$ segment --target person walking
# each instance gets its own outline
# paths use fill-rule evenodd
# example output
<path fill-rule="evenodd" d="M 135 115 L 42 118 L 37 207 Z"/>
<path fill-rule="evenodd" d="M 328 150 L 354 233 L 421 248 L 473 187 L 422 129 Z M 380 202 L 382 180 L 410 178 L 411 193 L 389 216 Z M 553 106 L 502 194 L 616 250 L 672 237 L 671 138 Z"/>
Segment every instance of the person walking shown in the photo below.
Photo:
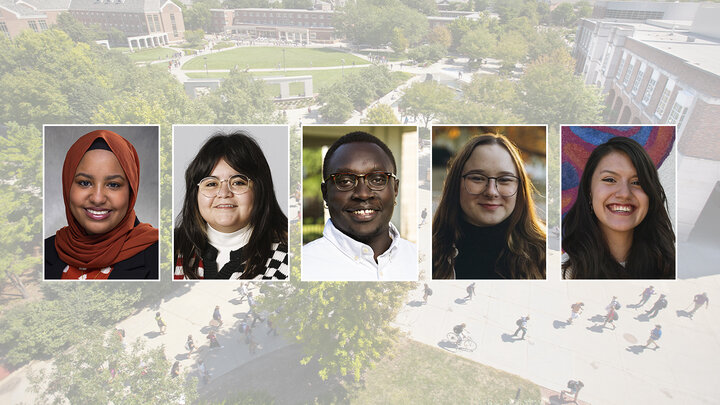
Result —
<path fill-rule="evenodd" d="M 565 403 L 565 395 L 572 395 L 573 397 L 572 403 L 577 403 L 577 399 L 580 391 L 584 386 L 583 382 L 579 380 L 569 380 L 567 384 L 568 390 L 562 390 L 560 394 L 561 403 Z"/>
<path fill-rule="evenodd" d="M 640 308 L 646 304 L 652 295 L 656 294 L 655 293 L 654 287 L 652 285 L 648 287 L 640 294 L 641 300 L 635 305 L 635 309 Z"/>
<path fill-rule="evenodd" d="M 165 334 L 167 326 L 165 322 L 162 318 L 160 312 L 156 312 L 155 319 L 158 326 L 161 334 Z"/>
<path fill-rule="evenodd" d="M 567 324 L 572 324 L 573 321 L 578 318 L 580 313 L 582 313 L 584 305 L 584 303 L 582 302 L 577 302 L 571 305 L 571 312 L 570 317 L 567 321 Z"/>
<path fill-rule="evenodd" d="M 204 384 L 208 384 L 210 375 L 203 360 L 201 358 L 198 363 L 198 372 L 200 376 L 200 380 L 203 381 Z"/>
<path fill-rule="evenodd" d="M 186 350 L 188 350 L 188 355 L 192 353 L 195 349 L 195 344 L 192 335 L 188 335 L 185 346 Z"/>
<path fill-rule="evenodd" d="M 222 326 L 223 324 L 222 318 L 220 313 L 220 309 L 219 305 L 216 305 L 216 306 L 213 313 L 212 318 L 217 324 L 217 326 L 218 328 Z"/>
<path fill-rule="evenodd" d="M 254 300 L 253 294 L 252 292 L 248 292 L 247 297 L 248 304 L 251 310 L 255 307 L 256 303 L 255 298 Z"/>
<path fill-rule="evenodd" d="M 239 304 L 243 302 L 243 299 L 247 299 L 248 294 L 248 290 L 247 285 L 245 282 L 241 282 L 240 286 L 239 286 L 238 290 L 240 294 L 239 300 Z"/>
<path fill-rule="evenodd" d="M 464 300 L 472 300 L 472 296 L 475 295 L 475 282 L 473 282 L 465 288 L 468 295 L 465 298 L 464 296 Z"/>
<path fill-rule="evenodd" d="M 432 295 L 433 293 L 432 289 L 429 287 L 427 283 L 424 283 L 424 292 L 423 299 L 425 304 L 429 303 L 428 302 L 428 297 Z"/>
<path fill-rule="evenodd" d="M 267 327 L 268 325 L 268 330 L 266 333 L 266 335 L 270 335 L 272 332 L 273 336 L 278 336 L 277 330 L 275 325 L 272 321 L 269 316 L 266 319 Z"/>
<path fill-rule="evenodd" d="M 518 333 L 522 332 L 521 338 L 519 339 L 524 340 L 527 332 L 527 325 L 530 318 L 530 316 L 528 315 L 517 319 L 516 324 L 518 327 L 512 336 L 512 337 L 516 337 Z"/>
<path fill-rule="evenodd" d="M 649 344 L 653 344 L 655 347 L 652 349 L 655 350 L 660 347 L 657 343 L 657 339 L 658 340 L 661 338 L 662 334 L 661 325 L 656 325 L 654 329 L 652 330 L 645 346 L 645 348 L 649 348 Z"/>
<path fill-rule="evenodd" d="M 658 315 L 659 311 L 667 307 L 668 302 L 667 301 L 664 294 L 661 294 L 657 301 L 654 303 L 650 310 L 646 311 L 645 316 L 646 314 L 649 318 L 653 318 Z"/>
<path fill-rule="evenodd" d="M 692 318 L 695 312 L 704 304 L 707 309 L 709 305 L 709 299 L 706 292 L 701 293 L 703 294 L 698 294 L 694 296 L 693 303 L 694 303 L 694 307 L 688 314 L 690 318 Z"/>
<path fill-rule="evenodd" d="M 218 340 L 214 331 L 211 330 L 208 334 L 206 338 L 210 340 L 210 347 L 211 349 L 217 347 L 223 348 L 224 347 L 220 345 Z"/>
<path fill-rule="evenodd" d="M 171 378 L 175 378 L 179 376 L 180 374 L 180 362 L 176 360 L 172 366 L 170 374 L 171 374 Z"/>
<path fill-rule="evenodd" d="M 620 304 L 616 302 L 616 305 L 612 305 L 612 302 L 610 306 L 609 304 L 606 308 L 608 310 L 608 314 L 607 312 L 603 325 L 602 326 L 604 329 L 609 322 L 613 330 L 615 329 L 614 321 L 618 319 L 619 317 L 617 313 L 617 311 L 619 308 Z"/>
<path fill-rule="evenodd" d="M 427 217 L 427 208 L 424 208 L 422 212 L 421 213 L 421 220 L 422 220 L 419 226 L 423 226 L 425 224 Z"/>

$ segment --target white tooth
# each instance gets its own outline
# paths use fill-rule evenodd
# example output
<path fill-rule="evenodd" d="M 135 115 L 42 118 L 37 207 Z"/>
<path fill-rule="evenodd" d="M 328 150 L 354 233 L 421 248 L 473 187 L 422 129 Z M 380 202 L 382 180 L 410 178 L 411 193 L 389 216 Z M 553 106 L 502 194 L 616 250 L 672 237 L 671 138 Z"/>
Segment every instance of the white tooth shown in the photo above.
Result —
<path fill-rule="evenodd" d="M 89 209 L 88 210 L 89 212 L 96 215 L 103 215 L 108 213 L 109 211 L 106 210 L 102 211 L 96 211 Z"/>

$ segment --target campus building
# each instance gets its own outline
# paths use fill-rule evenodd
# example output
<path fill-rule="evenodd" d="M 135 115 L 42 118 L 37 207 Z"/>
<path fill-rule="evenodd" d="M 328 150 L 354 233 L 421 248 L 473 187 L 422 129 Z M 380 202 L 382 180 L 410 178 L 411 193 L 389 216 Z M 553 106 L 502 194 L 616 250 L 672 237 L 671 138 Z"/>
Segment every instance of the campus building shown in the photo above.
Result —
<path fill-rule="evenodd" d="M 335 32 L 332 22 L 334 12 L 329 10 L 281 9 L 252 8 L 229 10 L 212 10 L 213 31 L 217 32 L 245 34 L 252 38 L 265 38 L 306 43 L 332 43 L 335 39 Z M 232 21 L 229 20 L 229 11 L 232 11 Z"/>
<path fill-rule="evenodd" d="M 62 12 L 67 11 L 71 0 L 29 0 L 25 1 L 11 0 L 0 0 L 0 35 L 3 34 L 10 38 L 14 38 L 25 30 L 31 30 L 37 32 L 41 32 L 48 29 L 51 25 L 55 24 L 58 15 Z"/>
<path fill-rule="evenodd" d="M 684 241 L 701 232 L 706 240 L 709 225 L 718 223 L 714 217 L 720 213 L 713 202 L 720 199 L 720 122 L 720 53 L 720 4 L 674 3 L 598 2 L 593 14 L 601 17 L 581 20 L 577 32 L 574 53 L 576 60 L 576 73 L 583 76 L 587 84 L 595 84 L 605 94 L 606 122 L 620 124 L 668 124 L 677 126 L 677 140 L 678 162 L 677 193 L 679 198 L 689 202 L 678 204 L 678 241 Z"/>
<path fill-rule="evenodd" d="M 80 22 L 86 25 L 97 25 L 102 31 L 118 30 L 128 38 L 128 45 L 132 48 L 143 48 L 160 46 L 184 40 L 184 23 L 181 10 L 176 4 L 169 0 L 0 0 L 0 31 L 12 39 L 27 28 L 37 32 L 44 31 L 57 22 L 57 15 L 67 11 Z"/>

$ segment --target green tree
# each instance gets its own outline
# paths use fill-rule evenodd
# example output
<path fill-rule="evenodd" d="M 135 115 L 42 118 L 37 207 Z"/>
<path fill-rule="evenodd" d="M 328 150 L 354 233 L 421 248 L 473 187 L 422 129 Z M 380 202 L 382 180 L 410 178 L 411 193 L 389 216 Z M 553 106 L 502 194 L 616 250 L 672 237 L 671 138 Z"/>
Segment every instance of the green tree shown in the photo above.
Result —
<path fill-rule="evenodd" d="M 560 3 L 556 8 L 551 11 L 550 15 L 550 19 L 553 24 L 566 27 L 572 26 L 576 24 L 577 19 L 573 5 L 569 3 Z"/>
<path fill-rule="evenodd" d="M 405 52 L 409 44 L 409 43 L 403 32 L 400 28 L 396 27 L 392 30 L 391 47 L 395 52 L 400 53 Z"/>
<path fill-rule="evenodd" d="M 56 27 L 66 33 L 74 42 L 91 42 L 99 39 L 103 39 L 98 31 L 96 26 L 86 25 L 77 20 L 68 12 L 63 12 L 58 15 L 56 23 Z"/>
<path fill-rule="evenodd" d="M 477 26 L 465 34 L 462 38 L 457 49 L 457 51 L 475 61 L 482 61 L 482 59 L 489 56 L 495 47 L 496 40 L 494 35 L 490 33 L 485 26 Z"/>
<path fill-rule="evenodd" d="M 524 117 L 526 122 L 539 123 L 546 123 L 551 127 L 557 127 L 561 124 L 579 122 L 602 122 L 603 99 L 598 88 L 585 85 L 581 77 L 574 75 L 573 70 L 573 60 L 565 50 L 559 50 L 552 54 L 538 59 L 527 67 L 526 72 L 519 82 L 520 96 L 516 110 Z"/>
<path fill-rule="evenodd" d="M 453 90 L 434 81 L 425 81 L 412 84 L 405 92 L 400 102 L 400 108 L 404 110 L 406 115 L 408 115 L 421 118 L 426 129 L 430 122 L 436 118 L 442 120 L 442 118 L 453 101 L 455 96 Z"/>
<path fill-rule="evenodd" d="M 517 88 L 514 82 L 495 75 L 479 74 L 475 74 L 472 78 L 471 82 L 463 85 L 462 90 L 464 100 L 470 103 L 474 103 L 483 104 L 489 107 L 495 107 L 504 110 L 511 110 L 518 100 Z"/>
<path fill-rule="evenodd" d="M 395 28 L 399 28 L 412 47 L 424 39 L 429 28 L 427 18 L 419 12 L 408 7 L 397 0 L 384 1 L 378 0 L 359 0 L 355 2 L 349 2 L 335 13 L 333 24 L 337 32 L 344 36 L 350 41 L 356 44 L 369 45 L 375 47 L 387 45 L 393 40 L 393 32 Z"/>
<path fill-rule="evenodd" d="M 417 63 L 421 64 L 431 62 L 429 63 L 434 63 L 446 55 L 446 48 L 441 45 L 437 44 L 430 45 L 427 44 L 411 49 L 407 52 L 408 57 Z"/>
<path fill-rule="evenodd" d="M 522 61 L 526 57 L 528 50 L 528 44 L 524 37 L 517 31 L 512 31 L 501 34 L 494 51 L 494 57 L 503 61 L 503 68 L 511 70 L 517 63 Z"/>
<path fill-rule="evenodd" d="M 204 42 L 205 32 L 202 28 L 191 30 L 186 30 L 184 34 L 185 39 L 188 44 L 192 47 L 197 47 L 201 46 Z"/>
<path fill-rule="evenodd" d="M 197 398 L 196 377 L 186 382 L 187 372 L 181 373 L 180 377 L 172 378 L 170 374 L 171 363 L 165 357 L 163 346 L 149 350 L 139 338 L 127 351 L 116 333 L 110 333 L 107 338 L 97 334 L 91 335 L 82 347 L 73 348 L 56 356 L 50 370 L 40 370 L 30 375 L 31 389 L 38 394 L 40 402 L 51 404 L 78 403 L 108 403 L 136 405 L 150 404 L 192 403 Z"/>
<path fill-rule="evenodd" d="M 366 118 L 362 119 L 361 123 L 372 124 L 398 124 L 400 123 L 390 105 L 384 104 L 379 103 L 368 110 Z"/>
<path fill-rule="evenodd" d="M 224 123 L 228 124 L 237 123 L 279 123 L 280 119 L 275 112 L 274 106 L 268 95 L 264 84 L 261 80 L 257 80 L 250 74 L 233 69 L 227 79 L 223 81 L 219 88 L 204 97 L 203 101 L 216 116 L 215 123 Z"/>
<path fill-rule="evenodd" d="M 359 381 L 363 371 L 382 358 L 392 347 L 398 333 L 397 329 L 390 325 L 404 304 L 408 292 L 416 283 L 319 282 L 315 283 L 290 282 L 267 290 L 260 308 L 270 312 L 282 307 L 281 311 L 272 317 L 284 336 L 301 344 L 307 356 L 300 363 L 307 364 L 314 360 L 321 368 L 319 375 L 324 380 L 334 377 L 352 376 L 355 381 Z M 297 267 L 291 279 L 299 280 Z"/>
<path fill-rule="evenodd" d="M 452 35 L 449 29 L 443 26 L 438 25 L 429 32 L 428 36 L 428 40 L 430 44 L 435 45 L 439 45 L 446 49 L 450 47 L 452 43 Z"/>
<path fill-rule="evenodd" d="M 438 15 L 438 11 L 437 4 L 435 0 L 401 0 L 402 3 L 411 9 L 416 10 L 420 12 L 425 15 L 430 16 Z"/>
<path fill-rule="evenodd" d="M 313 0 L 282 0 L 282 8 L 291 9 L 312 9 L 313 5 Z"/>
<path fill-rule="evenodd" d="M 326 93 L 321 95 L 319 99 L 322 105 L 319 112 L 325 122 L 338 124 L 346 122 L 351 117 L 353 109 L 353 105 L 348 95 L 341 91 L 333 91 L 334 87 Z"/>

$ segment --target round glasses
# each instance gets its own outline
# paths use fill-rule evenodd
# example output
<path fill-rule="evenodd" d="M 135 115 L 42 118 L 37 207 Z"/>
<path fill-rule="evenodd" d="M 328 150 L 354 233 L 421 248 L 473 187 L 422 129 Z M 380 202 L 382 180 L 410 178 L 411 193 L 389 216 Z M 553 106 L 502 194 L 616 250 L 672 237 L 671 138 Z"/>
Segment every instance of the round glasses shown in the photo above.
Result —
<path fill-rule="evenodd" d="M 213 176 L 204 178 L 197 184 L 199 188 L 200 193 L 209 198 L 216 197 L 222 188 L 222 183 L 227 182 L 229 191 L 235 195 L 246 193 L 249 189 L 250 181 L 246 175 L 238 174 L 239 175 L 234 175 L 225 180 L 219 180 L 218 178 Z"/>
<path fill-rule="evenodd" d="M 464 183 L 465 190 L 470 194 L 477 195 L 484 193 L 489 186 L 491 180 L 495 180 L 495 185 L 498 192 L 502 197 L 511 197 L 517 193 L 519 182 L 517 177 L 510 175 L 506 175 L 495 177 L 486 176 L 481 174 L 473 173 L 469 173 L 462 176 Z"/>
<path fill-rule="evenodd" d="M 358 184 L 359 178 L 364 178 L 365 183 L 370 190 L 377 191 L 383 190 L 389 182 L 390 177 L 396 180 L 398 179 L 393 173 L 387 172 L 372 172 L 370 173 L 361 174 L 349 173 L 334 173 L 324 180 L 326 182 L 331 179 L 338 190 L 343 192 L 353 190 Z"/>

